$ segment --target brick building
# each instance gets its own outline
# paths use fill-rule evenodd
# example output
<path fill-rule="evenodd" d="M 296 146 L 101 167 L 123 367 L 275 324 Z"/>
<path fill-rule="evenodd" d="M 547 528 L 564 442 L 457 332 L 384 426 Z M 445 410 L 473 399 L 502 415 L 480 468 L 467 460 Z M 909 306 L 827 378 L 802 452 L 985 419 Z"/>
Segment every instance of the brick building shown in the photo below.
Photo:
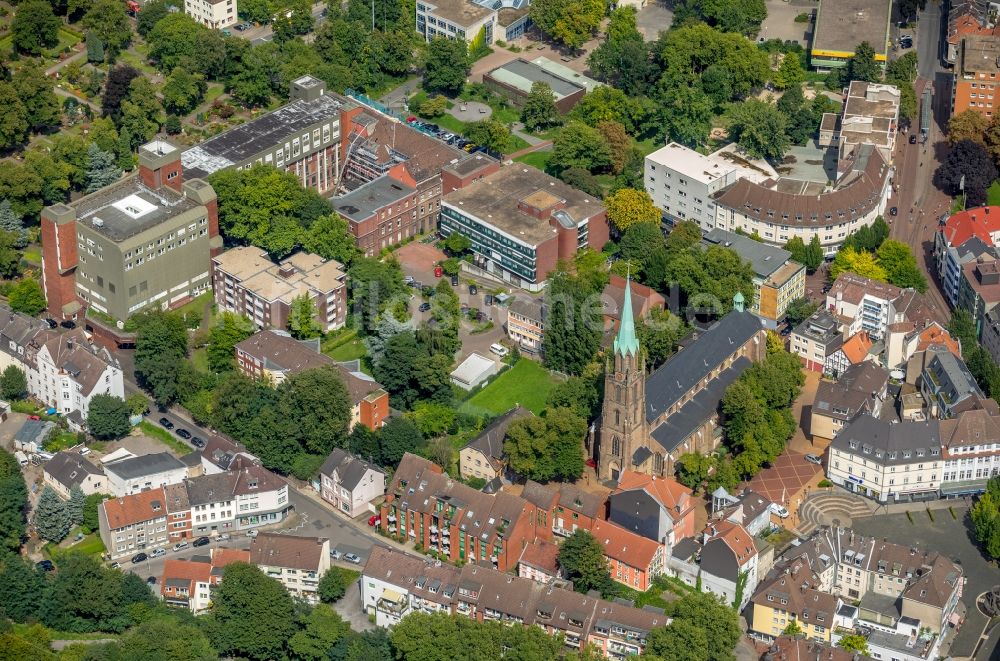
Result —
<path fill-rule="evenodd" d="M 994 98 L 997 94 L 998 76 L 1000 72 L 1000 38 L 990 35 L 970 35 L 962 38 L 953 75 L 952 98 L 952 115 L 971 109 L 987 117 L 992 117 L 998 101 Z"/>
<path fill-rule="evenodd" d="M 120 322 L 144 308 L 155 306 L 165 308 L 178 306 L 211 287 L 210 256 L 221 250 L 216 197 L 211 185 L 183 170 L 180 149 L 159 139 L 138 148 L 139 172 L 75 201 L 46 207 L 41 213 L 42 281 L 51 317 L 59 319 L 82 318 L 87 306 Z"/>

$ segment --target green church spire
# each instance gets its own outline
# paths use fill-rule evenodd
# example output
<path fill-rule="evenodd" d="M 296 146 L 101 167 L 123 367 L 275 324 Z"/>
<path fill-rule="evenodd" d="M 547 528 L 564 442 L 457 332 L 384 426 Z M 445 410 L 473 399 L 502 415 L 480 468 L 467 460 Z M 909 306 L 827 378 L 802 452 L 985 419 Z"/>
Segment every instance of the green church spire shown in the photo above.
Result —
<path fill-rule="evenodd" d="M 624 356 L 631 353 L 634 357 L 638 357 L 639 353 L 639 344 L 635 330 L 633 315 L 631 296 L 630 276 L 627 278 L 620 327 L 614 342 L 614 351 Z"/>

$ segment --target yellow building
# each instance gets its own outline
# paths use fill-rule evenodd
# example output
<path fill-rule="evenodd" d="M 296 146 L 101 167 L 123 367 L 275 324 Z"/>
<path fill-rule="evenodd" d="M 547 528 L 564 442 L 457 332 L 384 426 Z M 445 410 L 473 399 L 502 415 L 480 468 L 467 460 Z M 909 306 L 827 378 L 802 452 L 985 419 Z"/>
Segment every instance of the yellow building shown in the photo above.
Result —
<path fill-rule="evenodd" d="M 752 599 L 753 611 L 751 630 L 760 638 L 771 640 L 781 635 L 792 622 L 796 622 L 805 637 L 826 643 L 830 643 L 836 613 L 841 603 L 838 597 L 804 585 L 818 585 L 820 581 L 803 558 L 799 558 L 789 564 L 787 571 L 766 580 L 759 585 Z"/>

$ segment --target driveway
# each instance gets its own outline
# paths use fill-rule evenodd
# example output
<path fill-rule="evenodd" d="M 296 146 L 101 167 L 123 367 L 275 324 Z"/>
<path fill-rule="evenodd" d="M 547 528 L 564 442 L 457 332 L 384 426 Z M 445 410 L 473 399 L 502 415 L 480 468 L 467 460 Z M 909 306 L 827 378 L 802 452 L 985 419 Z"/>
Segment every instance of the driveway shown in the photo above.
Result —
<path fill-rule="evenodd" d="M 374 629 L 375 625 L 370 622 L 363 609 L 361 598 L 360 578 L 348 587 L 344 597 L 334 605 L 334 609 L 350 626 L 353 631 L 361 632 Z"/>
<path fill-rule="evenodd" d="M 772 39 L 779 39 L 783 41 L 794 41 L 805 47 L 809 44 L 809 33 L 812 27 L 812 16 L 809 22 L 797 23 L 794 19 L 799 15 L 804 13 L 812 15 L 819 4 L 812 0 L 766 0 L 767 15 L 757 36 L 759 40 L 764 41 Z"/>
<path fill-rule="evenodd" d="M 643 35 L 645 41 L 653 41 L 657 39 L 660 33 L 669 29 L 673 22 L 673 13 L 663 0 L 651 0 L 647 5 L 638 11 L 637 20 L 638 29 Z"/>
<path fill-rule="evenodd" d="M 788 443 L 788 450 L 808 454 L 821 454 L 829 443 L 827 439 L 812 438 L 808 433 L 812 406 L 816 396 L 816 392 L 821 379 L 819 373 L 811 371 L 804 371 L 806 380 L 800 395 L 793 404 L 792 408 L 793 416 L 797 423 L 795 433 Z"/>
<path fill-rule="evenodd" d="M 955 657 L 972 657 L 974 652 L 977 659 L 995 659 L 996 649 L 981 649 L 976 653 L 980 633 L 986 624 L 986 617 L 977 610 L 975 602 L 979 594 L 997 584 L 1000 575 L 995 564 L 986 560 L 975 543 L 966 507 L 958 500 L 953 507 L 958 520 L 952 518 L 947 509 L 935 511 L 933 523 L 919 505 L 914 503 L 912 515 L 914 523 L 910 523 L 905 513 L 879 514 L 866 518 L 854 518 L 853 529 L 863 535 L 887 539 L 902 544 L 913 544 L 919 548 L 939 551 L 960 564 L 964 570 L 966 581 L 961 600 L 967 610 L 966 620 L 951 646 L 951 655 Z M 995 643 L 995 637 L 990 641 Z"/>

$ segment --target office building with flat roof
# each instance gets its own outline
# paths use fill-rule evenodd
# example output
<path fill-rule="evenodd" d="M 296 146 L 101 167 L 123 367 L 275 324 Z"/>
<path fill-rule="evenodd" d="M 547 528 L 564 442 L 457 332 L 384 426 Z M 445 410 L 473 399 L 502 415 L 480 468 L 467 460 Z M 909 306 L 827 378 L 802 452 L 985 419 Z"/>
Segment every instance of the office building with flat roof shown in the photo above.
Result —
<path fill-rule="evenodd" d="M 531 23 L 527 0 L 505 0 L 501 3 L 490 0 L 419 0 L 415 6 L 415 29 L 428 41 L 436 37 L 441 37 L 471 42 L 482 33 L 487 46 L 499 40 L 509 41 L 522 37 Z"/>
<path fill-rule="evenodd" d="M 139 172 L 73 202 L 46 207 L 42 212 L 43 282 L 50 315 L 55 318 L 82 318 L 86 306 L 121 322 L 140 310 L 153 306 L 164 308 L 179 306 L 211 287 L 209 268 L 211 254 L 221 249 L 216 196 L 211 186 L 201 179 L 186 180 L 179 149 L 166 141 L 156 140 L 138 148 Z"/>
<path fill-rule="evenodd" d="M 826 70 L 844 67 L 853 55 L 856 47 L 862 42 L 868 42 L 875 50 L 875 60 L 884 65 L 887 60 L 892 0 L 820 0 L 815 21 L 810 57 L 811 66 L 817 69 Z"/>
<path fill-rule="evenodd" d="M 478 273 L 530 291 L 539 291 L 559 260 L 571 260 L 578 250 L 587 247 L 600 251 L 610 238 L 606 210 L 600 199 L 578 190 L 534 168 L 514 164 L 449 194 L 442 200 L 440 230 L 444 237 L 456 231 L 472 241 L 473 267 Z"/>
<path fill-rule="evenodd" d="M 333 260 L 327 261 L 317 255 L 303 252 L 295 253 L 278 264 L 272 262 L 265 251 L 249 246 L 232 249 L 212 258 L 212 278 L 216 303 L 219 309 L 243 315 L 251 319 L 258 329 L 269 328 L 285 329 L 293 301 L 300 296 L 308 296 L 316 308 L 316 319 L 324 333 L 342 327 L 346 320 L 346 275 L 341 264 Z"/>
<path fill-rule="evenodd" d="M 508 98 L 516 105 L 522 105 L 527 98 L 534 83 L 539 82 L 547 84 L 552 91 L 556 108 L 562 113 L 566 113 L 581 100 L 586 93 L 601 84 L 543 57 L 530 61 L 519 57 L 484 74 L 483 82 L 487 87 Z"/>
<path fill-rule="evenodd" d="M 961 40 L 959 48 L 958 59 L 953 74 L 952 103 L 952 115 L 968 110 L 973 110 L 986 117 L 992 117 L 996 108 L 996 99 L 998 80 L 1000 73 L 1000 37 L 989 35 L 968 35 Z"/>

